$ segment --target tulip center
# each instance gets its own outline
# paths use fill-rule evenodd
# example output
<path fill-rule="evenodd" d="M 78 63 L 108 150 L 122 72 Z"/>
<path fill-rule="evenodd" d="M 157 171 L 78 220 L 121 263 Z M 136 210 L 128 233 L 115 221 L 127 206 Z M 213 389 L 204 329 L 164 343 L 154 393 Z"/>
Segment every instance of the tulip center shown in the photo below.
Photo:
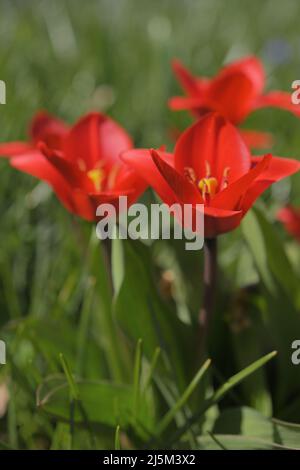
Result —
<path fill-rule="evenodd" d="M 87 175 L 94 184 L 96 191 L 100 191 L 101 189 L 102 182 L 104 177 L 104 173 L 102 169 L 98 168 L 95 168 L 87 172 Z"/>
<path fill-rule="evenodd" d="M 212 176 L 209 162 L 206 161 L 205 164 L 206 171 L 205 177 L 198 179 L 193 168 L 187 167 L 184 169 L 185 175 L 200 191 L 203 199 L 206 204 L 209 204 L 210 200 L 214 197 L 216 193 L 224 189 L 228 186 L 228 178 L 230 170 L 229 166 L 224 169 L 221 181 L 219 181 L 216 177 Z"/>

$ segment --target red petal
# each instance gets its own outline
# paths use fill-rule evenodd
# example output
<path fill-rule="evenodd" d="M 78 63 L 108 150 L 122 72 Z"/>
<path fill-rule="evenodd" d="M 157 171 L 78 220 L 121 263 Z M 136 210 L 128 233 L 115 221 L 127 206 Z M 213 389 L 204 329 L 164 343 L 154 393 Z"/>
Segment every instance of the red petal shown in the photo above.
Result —
<path fill-rule="evenodd" d="M 146 189 L 147 185 L 146 181 L 142 178 L 131 168 L 125 164 L 123 164 L 118 173 L 113 187 L 114 191 L 130 191 L 131 193 L 130 200 L 130 204 L 136 200 Z"/>
<path fill-rule="evenodd" d="M 186 130 L 178 140 L 175 149 L 175 167 L 178 172 L 183 174 L 186 167 L 193 168 L 199 180 L 206 176 L 206 162 L 210 164 L 211 175 L 221 181 L 226 167 L 230 168 L 229 178 L 231 182 L 237 179 L 249 170 L 250 166 L 250 154 L 236 128 L 216 113 L 210 113 L 202 118 L 192 126 Z"/>
<path fill-rule="evenodd" d="M 205 206 L 205 217 L 204 221 L 205 237 L 209 238 L 213 238 L 221 234 L 226 233 L 236 228 L 240 223 L 243 215 L 242 211 L 233 211 L 218 209 L 211 207 Z"/>
<path fill-rule="evenodd" d="M 71 194 L 72 194 L 70 186 L 60 173 L 53 167 L 41 153 L 36 151 L 19 156 L 13 157 L 10 161 L 11 165 L 16 168 L 48 183 L 53 189 L 62 203 L 66 206 L 68 210 L 74 211 Z"/>
<path fill-rule="evenodd" d="M 170 205 L 177 201 L 177 197 L 158 169 L 152 158 L 149 149 L 134 149 L 121 153 L 121 159 L 125 161 L 130 167 L 134 169 L 141 179 L 145 180 L 157 193 L 161 199 Z M 163 152 L 158 153 L 169 165 L 173 165 L 173 155 Z"/>
<path fill-rule="evenodd" d="M 92 169 L 101 164 L 111 166 L 118 162 L 119 158 L 120 152 L 132 148 L 132 141 L 128 134 L 116 122 L 104 115 L 99 113 L 90 113 L 79 120 L 70 131 L 64 143 L 64 149 L 67 159 L 74 161 L 84 161 L 88 170 Z"/>
<path fill-rule="evenodd" d="M 236 210 L 241 208 L 243 197 L 248 190 L 251 185 L 268 166 L 272 158 L 273 157 L 269 154 L 260 159 L 258 163 L 247 173 L 233 183 L 228 186 L 227 188 L 216 194 L 211 203 L 213 207 L 226 209 L 231 210 Z"/>
<path fill-rule="evenodd" d="M 270 185 L 279 180 L 289 176 L 295 173 L 300 170 L 300 162 L 295 160 L 284 158 L 276 157 L 272 157 L 269 165 L 258 177 L 247 191 L 243 200 L 243 212 L 248 211 L 255 201 Z M 260 157 L 253 157 L 252 160 L 256 163 L 258 162 Z"/>
<path fill-rule="evenodd" d="M 274 91 L 267 94 L 260 96 L 256 101 L 254 107 L 256 109 L 267 107 L 271 107 L 280 108 L 289 111 L 294 114 L 298 117 L 300 116 L 300 106 L 296 105 L 291 102 L 291 94 L 286 92 L 278 91 Z"/>
<path fill-rule="evenodd" d="M 39 144 L 39 148 L 43 154 L 50 164 L 54 166 L 58 172 L 62 175 L 72 188 L 80 188 L 86 191 L 93 191 L 94 186 L 91 180 L 87 177 L 86 173 L 82 171 L 75 165 L 71 162 L 62 157 L 58 152 L 53 150 L 49 148 L 42 142 Z"/>
<path fill-rule="evenodd" d="M 61 149 L 62 145 L 62 140 L 68 132 L 69 128 L 64 122 L 54 117 L 45 111 L 40 111 L 42 112 L 37 113 L 32 120 L 29 131 L 30 138 L 35 145 L 40 141 L 42 141 L 46 143 L 48 147 L 55 149 Z"/>
<path fill-rule="evenodd" d="M 14 142 L 4 143 L 0 144 L 0 156 L 11 157 L 19 155 L 20 155 L 29 151 L 33 150 L 33 146 L 32 145 L 25 142 L 18 141 Z"/>
<path fill-rule="evenodd" d="M 78 189 L 73 192 L 73 202 L 77 215 L 89 221 L 94 221 L 100 218 L 96 216 L 97 207 L 102 204 L 112 204 L 118 212 L 119 201 L 119 197 L 127 195 L 130 199 L 130 192 L 126 193 L 114 192 L 103 192 L 95 194 L 88 194 L 81 190 Z"/>
<path fill-rule="evenodd" d="M 197 78 L 192 75 L 182 64 L 178 59 L 174 59 L 172 62 L 172 66 L 174 73 L 184 90 L 186 91 L 188 95 L 196 95 L 199 91 L 198 81 Z"/>
<path fill-rule="evenodd" d="M 242 121 L 253 108 L 253 103 L 262 92 L 264 86 L 265 78 L 263 68 L 261 63 L 256 57 L 248 57 L 232 63 L 224 67 L 218 75 L 211 81 L 207 96 L 207 102 L 210 103 L 211 108 L 218 111 L 232 122 L 236 124 Z"/>
<path fill-rule="evenodd" d="M 198 97 L 192 97 L 176 96 L 169 99 L 168 102 L 169 107 L 173 110 L 186 110 L 184 109 L 196 110 L 201 107 L 204 106 L 203 101 L 203 99 Z M 209 109 L 205 110 L 209 112 Z"/>
<path fill-rule="evenodd" d="M 162 159 L 157 151 L 151 149 L 151 156 L 159 171 L 164 178 L 177 196 L 180 201 L 184 203 L 197 204 L 197 203 L 201 204 L 203 201 L 199 191 L 190 181 L 179 173 L 171 166 Z"/>
<path fill-rule="evenodd" d="M 281 209 L 280 210 L 277 215 L 277 219 L 283 223 L 287 231 L 299 241 L 300 241 L 300 212 L 299 208 L 295 208 L 291 206 L 288 206 Z"/>
<path fill-rule="evenodd" d="M 300 162 L 294 159 L 284 158 L 272 156 L 272 158 L 269 165 L 259 177 L 258 180 L 268 180 L 274 182 L 278 181 L 281 179 L 291 175 L 299 171 L 300 169 Z M 261 161 L 261 157 L 252 157 L 252 161 L 255 165 Z"/>
<path fill-rule="evenodd" d="M 242 129 L 240 132 L 242 136 L 244 141 L 248 147 L 252 149 L 255 148 L 259 149 L 260 148 L 271 148 L 274 143 L 274 139 L 272 134 L 264 132 L 249 130 Z"/>

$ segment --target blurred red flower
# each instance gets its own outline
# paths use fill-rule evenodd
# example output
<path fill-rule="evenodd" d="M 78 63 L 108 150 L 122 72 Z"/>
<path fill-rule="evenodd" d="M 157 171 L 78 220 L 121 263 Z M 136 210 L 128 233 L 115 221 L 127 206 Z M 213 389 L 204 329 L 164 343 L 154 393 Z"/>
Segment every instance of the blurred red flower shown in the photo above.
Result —
<path fill-rule="evenodd" d="M 174 203 L 200 204 L 205 204 L 205 237 L 211 238 L 234 229 L 240 224 L 241 220 L 260 194 L 273 183 L 300 170 L 300 162 L 291 159 L 275 157 L 269 154 L 262 157 L 252 157 L 238 131 L 229 121 L 216 113 L 208 113 L 183 133 L 177 142 L 174 155 L 158 150 L 135 149 L 122 153 L 121 158 L 125 161 L 153 187 L 163 201 L 170 205 Z"/>
<path fill-rule="evenodd" d="M 282 222 L 284 226 L 287 231 L 288 232 L 300 242 L 300 208 L 296 208 L 291 206 L 287 206 L 279 210 L 277 215 L 277 219 L 281 222 Z"/>
<path fill-rule="evenodd" d="M 225 66 L 220 71 L 214 78 L 195 77 L 183 66 L 179 60 L 174 60 L 172 64 L 176 76 L 187 96 L 174 97 L 169 100 L 169 106 L 174 110 L 188 109 L 197 117 L 201 116 L 210 111 L 216 111 L 236 125 L 240 124 L 250 113 L 259 108 L 270 107 L 282 108 L 300 116 L 300 107 L 291 103 L 291 96 L 288 92 L 275 91 L 267 93 L 263 93 L 265 82 L 265 76 L 263 66 L 258 58 L 249 56 Z M 271 146 L 272 141 L 272 135 L 261 132 L 242 130 L 243 136 L 248 146 L 255 147 Z"/>
<path fill-rule="evenodd" d="M 128 204 L 132 203 L 144 190 L 146 185 L 140 177 L 119 158 L 120 152 L 133 148 L 132 140 L 122 127 L 109 117 L 96 112 L 85 115 L 71 128 L 58 119 L 42 111 L 34 117 L 30 126 L 28 142 L 15 142 L 0 144 L 0 155 L 8 156 L 13 167 L 47 182 L 51 186 L 62 203 L 70 212 L 74 213 L 87 220 L 96 220 L 96 207 L 102 203 L 112 203 L 117 207 L 119 195 L 128 195 Z"/>

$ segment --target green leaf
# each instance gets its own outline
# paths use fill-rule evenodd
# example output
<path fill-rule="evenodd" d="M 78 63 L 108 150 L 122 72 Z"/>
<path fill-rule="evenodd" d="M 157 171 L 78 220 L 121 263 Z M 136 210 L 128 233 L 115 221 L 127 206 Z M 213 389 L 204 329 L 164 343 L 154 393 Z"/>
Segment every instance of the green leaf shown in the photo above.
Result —
<path fill-rule="evenodd" d="M 224 410 L 217 420 L 215 424 L 213 432 L 218 435 L 222 435 L 226 434 L 244 436 L 254 440 L 256 439 L 267 442 L 271 445 L 276 445 L 288 448 L 300 449 L 300 425 L 289 423 L 274 419 L 267 418 L 259 413 L 257 411 L 247 407 L 243 407 L 239 408 L 231 408 Z"/>
<path fill-rule="evenodd" d="M 75 423 L 80 423 L 86 425 L 92 423 L 96 423 L 109 426 L 115 429 L 118 424 L 125 429 L 131 425 L 135 426 L 137 432 L 148 436 L 154 425 L 153 412 L 150 402 L 145 395 L 139 404 L 138 415 L 134 418 L 133 413 L 134 391 L 133 386 L 125 385 L 119 385 L 114 383 L 103 381 L 87 381 L 79 380 L 75 382 L 79 399 L 75 402 L 73 419 Z M 37 402 L 39 407 L 46 412 L 60 420 L 64 421 L 68 421 L 70 417 L 69 408 L 70 402 L 69 387 L 63 376 L 49 376 L 41 385 L 38 390 L 37 397 Z"/>
<path fill-rule="evenodd" d="M 77 381 L 76 386 L 80 400 L 84 407 L 87 418 L 91 423 L 99 423 L 115 427 L 119 424 L 125 425 L 129 423 L 132 412 L 133 394 L 132 386 L 118 385 L 102 381 L 97 381 L 93 382 L 89 381 Z M 38 404 L 43 410 L 60 419 L 65 421 L 69 421 L 69 400 L 68 385 L 63 378 L 53 377 L 43 383 L 38 394 Z M 83 423 L 84 419 L 80 410 L 76 406 L 74 414 L 74 422 Z"/>
<path fill-rule="evenodd" d="M 265 284 L 269 291 L 274 293 L 275 287 L 271 277 L 271 273 L 278 283 L 285 290 L 286 294 L 296 301 L 298 297 L 298 290 L 299 280 L 296 275 L 285 251 L 284 246 L 277 234 L 272 223 L 266 217 L 260 209 L 254 207 L 242 222 L 242 231 L 249 246 L 258 269 Z"/>
<path fill-rule="evenodd" d="M 158 346 L 167 360 L 168 372 L 179 386 L 184 389 L 186 385 L 187 365 L 186 356 L 191 350 L 193 343 L 190 337 L 188 327 L 182 323 L 161 299 L 152 278 L 150 266 L 152 261 L 150 255 L 149 249 L 136 241 L 133 246 L 129 240 L 124 240 L 125 270 L 124 279 L 115 303 L 115 310 L 118 321 L 124 331 L 135 344 L 140 337 L 143 341 L 143 349 L 146 357 L 150 362 Z M 160 369 L 162 370 L 163 362 L 161 360 Z"/>
<path fill-rule="evenodd" d="M 255 210 L 251 210 L 243 220 L 241 226 L 244 237 L 249 247 L 251 252 L 257 268 L 262 279 L 265 285 L 270 292 L 275 292 L 275 285 L 269 270 L 266 246 L 264 236 L 262 232 L 261 227 L 254 211 Z"/>
<path fill-rule="evenodd" d="M 255 437 L 249 437 L 234 435 L 214 434 L 214 439 L 210 436 L 202 436 L 197 439 L 198 444 L 200 450 L 221 450 L 225 448 L 228 450 L 271 450 L 282 449 L 282 447 L 278 445 L 274 444 L 268 442 Z"/>
<path fill-rule="evenodd" d="M 185 404 L 194 391 L 209 367 L 211 363 L 211 361 L 209 358 L 202 366 L 198 371 L 182 395 L 170 410 L 166 414 L 158 425 L 157 430 L 158 435 L 164 431 L 174 418 L 178 412 Z"/>

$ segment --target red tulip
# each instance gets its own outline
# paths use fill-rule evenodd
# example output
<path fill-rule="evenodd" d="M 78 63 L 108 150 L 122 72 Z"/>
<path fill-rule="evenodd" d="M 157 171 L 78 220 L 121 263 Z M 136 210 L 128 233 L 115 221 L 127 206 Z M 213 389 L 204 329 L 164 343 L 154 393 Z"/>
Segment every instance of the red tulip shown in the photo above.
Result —
<path fill-rule="evenodd" d="M 236 125 L 240 124 L 249 114 L 257 109 L 265 107 L 272 107 L 281 108 L 289 111 L 300 117 L 300 107 L 292 104 L 290 93 L 278 91 L 267 93 L 263 93 L 265 82 L 265 76 L 262 63 L 255 57 L 250 56 L 227 65 L 213 78 L 209 79 L 202 77 L 199 78 L 194 76 L 177 60 L 173 60 L 173 70 L 178 80 L 186 93 L 187 97 L 174 97 L 170 99 L 169 104 L 172 110 L 188 109 L 198 117 L 203 115 L 209 111 L 216 111 Z M 245 140 L 253 147 L 261 147 L 270 145 L 270 134 L 258 132 L 254 134 L 250 131 L 242 131 L 245 135 Z"/>
<path fill-rule="evenodd" d="M 128 204 L 132 203 L 145 189 L 145 182 L 136 175 L 134 171 L 122 162 L 119 157 L 121 151 L 127 150 L 133 147 L 132 141 L 128 134 L 114 121 L 107 116 L 97 113 L 90 113 L 80 119 L 71 129 L 61 121 L 45 113 L 39 113 L 33 120 L 29 132 L 30 141 L 0 144 L 0 153 L 8 156 L 13 167 L 47 182 L 51 186 L 62 203 L 70 211 L 88 220 L 96 220 L 96 207 L 103 202 L 117 204 L 120 195 L 128 196 Z"/>
<path fill-rule="evenodd" d="M 284 226 L 287 231 L 288 232 L 300 242 L 300 209 L 290 206 L 288 206 L 281 209 L 280 210 L 277 215 L 278 220 L 283 223 Z"/>
<path fill-rule="evenodd" d="M 211 238 L 234 229 L 239 225 L 243 217 L 261 193 L 269 186 L 282 178 L 297 172 L 300 168 L 300 162 L 291 159 L 274 157 L 270 154 L 262 157 L 252 157 L 235 127 L 223 117 L 215 113 L 208 113 L 184 132 L 177 142 L 174 155 L 161 151 L 141 149 L 130 150 L 121 154 L 121 158 L 125 161 L 156 190 L 161 199 L 169 205 L 189 203 L 194 207 L 198 204 L 205 204 L 205 237 Z"/>

